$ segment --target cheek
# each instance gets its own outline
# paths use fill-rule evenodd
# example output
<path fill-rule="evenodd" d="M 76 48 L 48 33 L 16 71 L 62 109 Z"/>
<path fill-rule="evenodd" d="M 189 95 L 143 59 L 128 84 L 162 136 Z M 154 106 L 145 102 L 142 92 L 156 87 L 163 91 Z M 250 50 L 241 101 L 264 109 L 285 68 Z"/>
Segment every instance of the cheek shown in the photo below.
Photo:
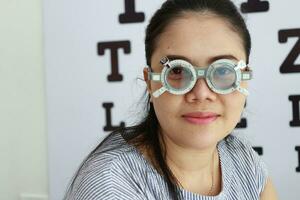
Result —
<path fill-rule="evenodd" d="M 152 100 L 154 108 L 156 114 L 159 119 L 162 118 L 164 118 L 165 115 L 169 115 L 169 111 L 168 104 L 166 104 L 162 101 L 161 100 L 161 99 L 157 99 L 153 97 L 153 102 Z M 158 97 L 160 98 L 162 96 Z"/>
<path fill-rule="evenodd" d="M 237 92 L 234 92 L 231 96 L 231 94 L 224 96 L 223 101 L 224 105 L 225 115 L 226 119 L 231 121 L 233 125 L 239 122 L 241 114 L 244 108 L 245 102 L 245 96 Z"/>
<path fill-rule="evenodd" d="M 166 92 L 157 98 L 153 97 L 152 96 L 153 100 L 152 99 L 153 104 L 156 114 L 160 116 L 161 118 L 169 116 L 167 117 L 169 117 L 175 113 L 175 108 L 177 107 L 177 103 L 171 98 L 169 98 L 165 97 L 170 95 Z"/>
<path fill-rule="evenodd" d="M 159 126 L 163 128 L 163 129 L 167 128 L 164 126 L 170 125 L 174 120 L 173 121 L 174 115 L 173 117 L 171 105 L 167 103 L 160 98 L 163 96 L 159 96 L 160 99 L 153 99 L 153 104 L 156 115 L 159 122 Z"/>
<path fill-rule="evenodd" d="M 174 123 L 177 118 L 180 114 L 178 113 L 180 113 L 178 109 L 181 108 L 182 97 L 173 95 L 167 92 L 163 94 L 160 97 L 156 98 L 153 97 L 153 100 L 152 100 L 155 111 L 156 114 L 159 121 L 162 125 L 165 124 L 167 124 Z"/>

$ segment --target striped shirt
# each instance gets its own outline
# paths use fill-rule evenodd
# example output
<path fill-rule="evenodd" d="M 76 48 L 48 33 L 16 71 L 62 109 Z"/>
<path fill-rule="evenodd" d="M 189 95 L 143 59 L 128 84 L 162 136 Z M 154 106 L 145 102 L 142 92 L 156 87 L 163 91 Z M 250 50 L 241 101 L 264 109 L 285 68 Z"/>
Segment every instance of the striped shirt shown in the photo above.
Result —
<path fill-rule="evenodd" d="M 131 145 L 127 144 L 121 135 L 117 134 L 107 140 L 87 161 L 81 169 L 75 180 L 73 187 L 69 192 L 66 199 L 69 200 L 168 200 L 172 198 L 169 195 L 167 184 L 164 179 L 150 163 L 140 152 L 137 148 Z M 236 136 L 231 135 L 219 142 L 217 146 L 220 159 L 223 189 L 217 196 L 206 196 L 190 192 L 184 189 L 180 189 L 183 199 L 188 200 L 258 200 L 261 192 L 262 192 L 267 179 L 267 171 L 265 165 L 258 155 L 247 141 Z M 115 147 L 118 147 L 112 150 L 108 150 Z"/>

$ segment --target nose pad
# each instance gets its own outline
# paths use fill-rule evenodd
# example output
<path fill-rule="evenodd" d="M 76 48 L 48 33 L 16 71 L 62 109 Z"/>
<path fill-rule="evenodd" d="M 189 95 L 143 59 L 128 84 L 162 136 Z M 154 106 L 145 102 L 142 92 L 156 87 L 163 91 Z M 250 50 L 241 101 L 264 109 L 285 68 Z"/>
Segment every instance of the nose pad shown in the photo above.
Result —
<path fill-rule="evenodd" d="M 204 78 L 199 78 L 196 82 L 193 88 L 193 90 L 199 91 L 202 90 L 200 91 L 204 90 L 204 91 L 208 90 L 212 92 L 209 87 Z"/>
<path fill-rule="evenodd" d="M 188 100 L 192 101 L 196 100 L 200 101 L 209 100 L 215 100 L 217 95 L 217 94 L 210 89 L 205 79 L 201 78 L 197 80 L 193 88 L 192 89 L 187 95 Z"/>

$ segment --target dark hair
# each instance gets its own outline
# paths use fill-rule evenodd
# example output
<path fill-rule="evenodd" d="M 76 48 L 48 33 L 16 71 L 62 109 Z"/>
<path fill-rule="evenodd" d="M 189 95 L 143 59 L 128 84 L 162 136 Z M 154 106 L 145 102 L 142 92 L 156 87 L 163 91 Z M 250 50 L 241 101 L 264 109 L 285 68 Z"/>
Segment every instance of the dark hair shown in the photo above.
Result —
<path fill-rule="evenodd" d="M 152 55 L 155 50 L 157 41 L 160 36 L 165 30 L 168 25 L 175 20 L 183 16 L 184 13 L 189 12 L 201 13 L 205 14 L 206 12 L 214 14 L 225 19 L 240 36 L 243 42 L 244 49 L 246 53 L 248 64 L 251 46 L 251 41 L 249 32 L 244 21 L 244 20 L 234 4 L 229 0 L 167 0 L 162 5 L 160 9 L 155 12 L 146 29 L 145 46 L 146 61 L 149 67 L 151 64 L 151 59 Z M 174 200 L 181 199 L 181 194 L 177 187 L 179 183 L 168 166 L 165 159 L 167 154 L 161 149 L 164 149 L 160 142 L 159 123 L 155 113 L 154 108 L 150 101 L 150 97 L 145 90 L 145 110 L 146 115 L 143 120 L 134 126 L 121 128 L 108 135 L 105 140 L 100 143 L 90 154 L 82 164 L 79 169 L 80 170 L 85 163 L 102 145 L 110 137 L 115 134 L 122 134 L 124 139 L 138 147 L 138 146 L 142 146 L 149 150 L 151 155 L 153 156 L 152 160 L 158 171 L 162 173 L 167 183 L 170 195 Z M 69 190 L 73 187 L 74 182 L 78 173 L 73 179 L 71 184 Z"/>

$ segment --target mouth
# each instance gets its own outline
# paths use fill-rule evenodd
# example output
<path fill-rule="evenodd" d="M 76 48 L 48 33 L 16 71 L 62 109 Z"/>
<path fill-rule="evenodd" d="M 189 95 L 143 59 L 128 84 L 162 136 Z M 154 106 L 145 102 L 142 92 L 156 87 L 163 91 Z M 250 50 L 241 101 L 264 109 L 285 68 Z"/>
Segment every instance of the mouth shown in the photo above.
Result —
<path fill-rule="evenodd" d="M 188 113 L 181 116 L 188 122 L 194 124 L 202 125 L 204 124 L 208 124 L 214 122 L 220 115 L 216 113 L 210 112 L 195 112 L 191 113 Z"/>

